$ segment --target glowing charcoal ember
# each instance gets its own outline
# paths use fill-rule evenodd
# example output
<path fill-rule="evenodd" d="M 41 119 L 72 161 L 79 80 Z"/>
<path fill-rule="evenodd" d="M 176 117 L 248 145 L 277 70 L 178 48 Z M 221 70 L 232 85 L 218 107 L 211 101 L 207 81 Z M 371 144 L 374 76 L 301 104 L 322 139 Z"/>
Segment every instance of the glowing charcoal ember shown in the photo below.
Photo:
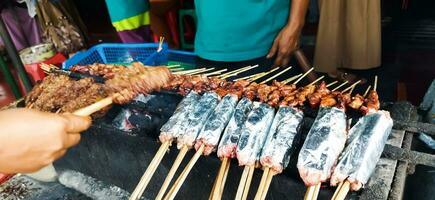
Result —
<path fill-rule="evenodd" d="M 263 147 L 268 133 L 273 120 L 275 111 L 272 107 L 267 104 L 258 102 L 254 102 L 254 107 L 248 116 L 246 121 L 243 126 L 241 132 L 237 147 L 236 155 L 240 165 L 248 165 L 246 166 L 254 165 L 259 158 L 261 152 L 261 148 Z"/>
<path fill-rule="evenodd" d="M 190 149 L 192 147 L 200 131 L 209 115 L 211 114 L 217 105 L 220 97 L 214 92 L 206 92 L 200 99 L 188 116 L 186 126 L 180 126 L 180 133 L 177 139 L 177 147 L 180 149 L 183 145 L 187 145 Z"/>
<path fill-rule="evenodd" d="M 344 147 L 346 140 L 346 115 L 343 110 L 333 107 L 321 107 L 318 112 L 317 116 L 308 134 L 299 154 L 297 165 L 298 170 L 301 177 L 307 186 L 312 186 L 325 181 L 330 177 L 332 169 Z"/>
<path fill-rule="evenodd" d="M 199 94 L 193 91 L 192 91 L 185 97 L 184 97 L 178 105 L 174 113 L 165 124 L 161 127 L 160 131 L 161 131 L 159 138 L 161 142 L 163 142 L 171 140 L 176 137 L 180 126 L 184 122 L 188 120 L 184 120 L 189 113 L 199 100 L 200 96 Z"/>
<path fill-rule="evenodd" d="M 214 151 L 215 151 L 219 141 L 221 134 L 231 117 L 234 111 L 237 104 L 238 96 L 229 94 L 222 98 L 220 102 L 214 110 L 210 115 L 205 123 L 198 136 L 195 144 L 195 148 L 198 149 L 202 144 L 206 144 L 205 145 L 204 155 L 208 155 Z"/>
<path fill-rule="evenodd" d="M 230 158 L 234 158 L 236 155 L 237 144 L 239 139 L 242 127 L 246 120 L 249 113 L 252 109 L 253 105 L 252 101 L 247 98 L 242 98 L 237 105 L 233 114 L 232 115 L 224 132 L 221 140 L 219 144 L 217 155 L 221 158 L 225 157 Z"/>
<path fill-rule="evenodd" d="M 295 137 L 299 131 L 300 127 L 303 117 L 303 112 L 292 107 L 282 106 L 284 107 L 280 107 L 275 117 L 271 127 L 261 154 L 260 161 L 263 166 L 272 168 L 276 173 L 281 173 L 284 168 L 286 168 L 290 160 L 290 157 L 293 152 L 294 148 L 293 144 Z"/>
<path fill-rule="evenodd" d="M 359 190 L 369 179 L 375 168 L 377 163 L 379 160 L 386 142 L 393 126 L 393 122 L 388 112 L 386 111 L 378 111 L 369 114 L 359 119 L 357 123 L 348 132 L 353 135 L 345 149 L 341 155 L 338 163 L 331 178 L 331 184 L 335 185 L 338 183 L 343 181 L 347 178 L 351 185 L 351 190 Z"/>

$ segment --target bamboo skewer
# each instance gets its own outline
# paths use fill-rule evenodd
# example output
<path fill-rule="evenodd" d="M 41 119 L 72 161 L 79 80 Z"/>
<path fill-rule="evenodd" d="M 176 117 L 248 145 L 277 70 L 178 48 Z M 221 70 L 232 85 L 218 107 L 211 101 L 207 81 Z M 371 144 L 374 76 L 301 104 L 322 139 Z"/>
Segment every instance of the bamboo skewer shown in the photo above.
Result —
<path fill-rule="evenodd" d="M 189 73 L 188 75 L 197 75 L 207 72 L 214 70 L 216 68 L 208 68 L 210 69 L 206 69 L 199 71 Z"/>
<path fill-rule="evenodd" d="M 307 85 L 310 86 L 316 83 L 324 78 L 326 76 L 322 76 L 318 78 L 309 84 Z"/>
<path fill-rule="evenodd" d="M 340 183 L 335 192 L 333 198 L 332 196 L 332 200 L 344 200 L 346 196 L 350 190 L 350 182 L 348 180 L 344 180 L 346 181 Z"/>
<path fill-rule="evenodd" d="M 339 85 L 335 88 L 332 90 L 331 91 L 333 92 L 337 90 L 342 87 L 348 83 L 348 81 L 347 81 L 343 82 L 343 83 Z"/>
<path fill-rule="evenodd" d="M 212 193 L 212 199 L 215 200 L 219 199 L 219 197 L 221 193 L 221 189 L 223 180 L 227 167 L 228 164 L 229 166 L 229 158 L 225 157 L 222 160 L 220 169 L 219 170 L 216 180 L 216 184 L 214 189 Z"/>
<path fill-rule="evenodd" d="M 301 72 L 300 74 L 296 75 L 285 80 L 280 83 L 287 84 L 292 81 L 296 80 L 298 78 L 303 75 Z"/>
<path fill-rule="evenodd" d="M 266 183 L 262 192 L 261 199 L 262 200 L 264 200 L 266 198 L 268 190 L 270 187 L 271 182 L 274 175 L 276 175 L 276 172 L 272 170 L 271 170 L 268 175 L 267 178 Z"/>
<path fill-rule="evenodd" d="M 250 70 L 258 67 L 260 65 L 253 65 L 255 66 L 250 66 L 237 70 L 235 70 L 231 72 L 229 72 L 223 75 L 220 75 L 219 78 L 225 79 L 230 77 L 235 76 L 239 74 Z"/>
<path fill-rule="evenodd" d="M 375 77 L 373 90 L 376 91 L 377 89 L 378 76 L 376 75 Z"/>
<path fill-rule="evenodd" d="M 209 69 L 213 70 L 215 68 L 200 68 L 196 69 L 193 69 L 181 71 L 171 72 L 176 75 L 182 75 L 180 74 L 186 75 L 192 73 L 206 71 L 211 70 Z M 177 69 L 176 67 L 175 69 Z"/>
<path fill-rule="evenodd" d="M 312 71 L 315 69 L 313 68 L 312 68 L 306 72 L 293 83 L 295 85 L 299 82 Z"/>
<path fill-rule="evenodd" d="M 339 82 L 337 81 L 333 81 L 335 82 L 332 82 L 326 85 L 326 87 L 329 87 L 336 84 L 337 83 Z"/>
<path fill-rule="evenodd" d="M 267 79 L 259 83 L 262 84 L 266 83 L 274 79 L 284 73 L 292 68 L 293 67 L 290 67 L 286 68 L 278 73 Z"/>
<path fill-rule="evenodd" d="M 249 170 L 249 167 L 247 166 L 245 166 L 240 180 L 236 195 L 235 200 L 241 200 L 242 198 L 243 193 L 245 184 L 246 183 Z"/>
<path fill-rule="evenodd" d="M 356 82 L 351 85 L 342 91 L 341 93 L 344 93 L 353 88 L 362 81 L 360 80 Z"/>
<path fill-rule="evenodd" d="M 248 166 L 249 169 L 246 181 L 244 188 L 243 194 L 242 196 L 242 200 L 246 200 L 247 198 L 247 196 L 249 192 L 250 186 L 252 181 L 253 173 L 255 169 L 255 165 L 250 165 L 252 166 Z"/>
<path fill-rule="evenodd" d="M 171 68 L 170 71 L 173 72 L 183 72 L 184 68 Z"/>
<path fill-rule="evenodd" d="M 188 175 L 191 170 L 202 154 L 205 148 L 205 146 L 206 145 L 202 144 L 189 162 L 181 174 L 177 179 L 176 181 L 170 190 L 167 195 L 164 199 L 167 200 L 173 200 L 184 182 Z"/>
<path fill-rule="evenodd" d="M 250 78 L 249 81 L 252 82 L 264 77 L 268 75 L 269 74 L 270 74 L 279 69 L 280 68 L 275 68 L 273 69 L 269 70 L 271 71 L 264 72 L 260 74 L 257 76 Z"/>
<path fill-rule="evenodd" d="M 363 97 L 367 97 L 366 96 L 371 88 L 371 86 L 370 84 L 364 93 Z"/>
<path fill-rule="evenodd" d="M 187 146 L 183 146 L 183 148 L 181 148 L 168 174 L 164 181 L 164 182 L 156 198 L 156 200 L 161 200 L 163 197 L 176 172 L 185 156 L 188 150 L 188 148 Z"/>
<path fill-rule="evenodd" d="M 179 64 L 174 64 L 176 65 L 171 65 L 165 66 L 170 69 L 173 68 L 182 66 Z"/>
<path fill-rule="evenodd" d="M 162 143 L 162 144 L 154 157 L 150 163 L 148 167 L 144 173 L 135 189 L 132 193 L 129 199 L 130 200 L 135 200 L 140 199 L 150 180 L 151 180 L 151 176 L 152 176 L 163 158 L 163 157 L 165 153 L 169 148 L 171 141 L 169 141 Z"/>
<path fill-rule="evenodd" d="M 246 69 L 253 67 L 254 66 L 249 66 L 251 65 L 247 66 L 234 70 L 228 72 L 217 76 L 219 78 L 223 78 L 221 77 L 226 76 L 237 73 Z"/>
<path fill-rule="evenodd" d="M 265 167 L 261 178 L 259 186 L 257 190 L 257 194 L 256 192 L 255 199 L 253 200 L 258 200 L 260 199 L 262 195 L 263 189 L 265 187 L 267 179 L 270 169 L 269 167 Z"/>
<path fill-rule="evenodd" d="M 223 70 L 219 70 L 217 71 L 204 74 L 202 75 L 205 76 L 207 76 L 205 77 L 209 76 L 221 74 L 223 72 L 227 71 L 227 69 L 221 69 Z"/>
<path fill-rule="evenodd" d="M 304 199 L 305 200 L 316 200 L 318 196 L 318 194 L 320 190 L 321 183 L 317 183 L 319 184 L 313 186 L 309 186 L 305 194 Z"/>

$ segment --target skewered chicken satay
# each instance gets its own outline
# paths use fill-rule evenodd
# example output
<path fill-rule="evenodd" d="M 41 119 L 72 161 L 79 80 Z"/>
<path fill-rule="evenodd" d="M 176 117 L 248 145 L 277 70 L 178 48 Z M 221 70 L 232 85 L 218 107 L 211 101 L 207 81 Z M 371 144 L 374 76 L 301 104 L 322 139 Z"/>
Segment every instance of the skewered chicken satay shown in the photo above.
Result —
<path fill-rule="evenodd" d="M 321 106 L 326 103 L 322 100 L 321 105 L 315 120 L 308 134 L 299 154 L 297 165 L 300 175 L 304 182 L 308 186 L 314 186 L 318 185 L 322 182 L 325 182 L 330 177 L 332 169 L 345 145 L 347 135 L 346 128 L 346 115 L 344 110 L 334 107 L 327 107 Z"/>
<path fill-rule="evenodd" d="M 351 108 L 355 110 L 359 110 L 364 103 L 364 97 L 358 94 L 356 94 L 352 99 L 350 103 L 347 105 Z"/>
<path fill-rule="evenodd" d="M 197 105 L 196 104 L 192 111 L 188 117 L 188 126 L 179 128 L 182 134 L 178 136 L 177 141 L 177 146 L 179 149 L 186 145 L 189 148 L 193 147 L 195 141 L 206 119 L 210 115 L 217 105 L 219 101 L 219 97 L 216 93 L 212 92 L 206 92 L 200 99 Z"/>
<path fill-rule="evenodd" d="M 60 112 L 69 112 L 71 113 L 77 110 L 92 104 L 102 99 L 107 97 L 108 95 L 104 89 L 104 85 L 97 83 L 93 83 L 87 90 L 82 93 L 76 98 L 66 103 L 60 110 Z M 106 107 L 106 108 L 101 110 L 98 112 L 93 114 L 92 117 L 98 118 L 104 116 L 107 111 L 108 111 L 110 107 Z"/>
<path fill-rule="evenodd" d="M 360 109 L 365 116 L 367 113 L 374 112 L 378 110 L 379 110 L 380 106 L 379 97 L 376 91 L 374 90 L 373 90 L 369 92 L 368 97 L 365 102 L 365 105 L 361 106 Z"/>
<path fill-rule="evenodd" d="M 374 111 L 360 118 L 356 124 L 350 129 L 349 133 L 350 137 L 346 147 L 339 159 L 338 163 L 331 178 L 331 185 L 336 185 L 347 180 L 350 184 L 351 190 L 356 191 L 360 189 L 367 182 L 374 170 L 379 160 L 386 142 L 391 131 L 393 123 L 388 111 Z"/>
<path fill-rule="evenodd" d="M 232 94 L 229 94 L 222 98 L 222 99 L 216 107 L 212 113 L 207 119 L 198 136 L 196 140 L 195 147 L 197 151 L 201 145 L 205 144 L 205 148 L 203 154 L 208 155 L 214 151 L 215 151 L 219 141 L 220 136 L 225 127 L 230 119 L 231 116 L 235 109 L 237 103 L 238 97 Z"/>
<path fill-rule="evenodd" d="M 319 106 L 322 99 L 322 97 L 323 97 L 331 93 L 331 92 L 326 86 L 326 84 L 323 80 L 318 86 L 315 92 L 309 95 L 308 94 L 309 103 L 312 108 L 315 108 Z"/>

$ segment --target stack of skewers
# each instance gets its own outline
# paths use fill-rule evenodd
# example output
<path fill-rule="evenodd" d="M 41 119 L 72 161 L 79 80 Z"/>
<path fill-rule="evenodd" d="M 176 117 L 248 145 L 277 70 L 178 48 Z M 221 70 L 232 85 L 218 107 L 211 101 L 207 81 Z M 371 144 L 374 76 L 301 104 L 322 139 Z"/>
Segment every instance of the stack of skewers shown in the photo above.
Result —
<path fill-rule="evenodd" d="M 175 72 L 164 89 L 174 91 L 186 96 L 178 106 L 174 114 L 162 128 L 160 138 L 162 144 L 130 199 L 139 199 L 167 150 L 172 142 L 176 141 L 180 151 L 156 199 L 174 199 L 182 184 L 201 155 L 209 155 L 215 151 L 222 162 L 209 199 L 221 199 L 231 158 L 237 158 L 240 165 L 245 167 L 235 199 L 246 199 L 255 167 L 261 166 L 264 171 L 255 199 L 265 199 L 270 184 L 273 176 L 282 172 L 287 166 L 295 148 L 293 144 L 304 116 L 303 107 L 306 103 L 313 107 L 320 107 L 318 114 L 300 152 L 297 165 L 302 179 L 309 188 L 305 199 L 316 199 L 321 182 L 327 181 L 332 175 L 331 184 L 340 184 L 333 199 L 342 199 L 349 190 L 358 190 L 365 184 L 373 171 L 391 129 L 392 121 L 386 111 L 379 111 L 379 103 L 375 85 L 374 89 L 364 95 L 350 96 L 355 84 L 338 93 L 338 91 L 345 83 L 332 90 L 327 89 L 334 84 L 327 85 L 323 82 L 316 86 L 314 82 L 299 88 L 295 86 L 306 74 L 290 78 L 282 82 L 273 81 L 271 85 L 264 84 L 277 76 L 272 77 L 259 84 L 254 81 L 267 75 L 276 70 L 253 75 L 233 81 L 224 80 L 254 66 L 218 75 L 212 72 L 205 75 L 194 75 L 205 71 L 192 71 L 189 76 Z M 197 151 L 168 192 L 167 189 L 187 151 L 194 147 Z M 351 129 L 347 122 L 346 109 L 360 110 L 364 114 Z M 124 88 L 124 102 L 132 98 Z M 368 144 L 374 144 L 369 148 L 361 148 Z M 127 76 L 116 80 L 129 80 Z M 284 70 L 275 75 L 281 75 Z M 275 107 L 279 110 L 275 113 Z M 292 84 L 287 84 L 295 80 Z"/>

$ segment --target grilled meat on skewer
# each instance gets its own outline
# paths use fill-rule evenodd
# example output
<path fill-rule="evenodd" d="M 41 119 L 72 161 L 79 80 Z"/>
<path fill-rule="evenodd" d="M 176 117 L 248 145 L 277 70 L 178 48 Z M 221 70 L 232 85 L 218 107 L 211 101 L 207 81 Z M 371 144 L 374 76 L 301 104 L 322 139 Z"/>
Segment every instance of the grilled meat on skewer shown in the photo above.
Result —
<path fill-rule="evenodd" d="M 346 180 L 350 182 L 351 190 L 356 191 L 360 189 L 365 184 L 366 184 L 374 170 L 379 159 L 392 128 L 393 122 L 388 112 L 386 111 L 375 111 L 359 119 L 357 123 L 349 130 L 350 137 L 346 147 L 341 155 L 331 178 L 331 185 L 335 185 Z"/>
<path fill-rule="evenodd" d="M 203 154 L 208 155 L 215 151 L 219 141 L 222 132 L 228 123 L 229 120 L 235 109 L 237 103 L 238 97 L 231 94 L 229 94 L 222 98 L 222 99 L 207 119 L 198 136 L 196 140 L 195 147 L 197 151 L 201 145 L 205 143 L 205 148 Z"/>
<path fill-rule="evenodd" d="M 276 114 L 271 127 L 261 154 L 260 161 L 262 166 L 272 168 L 276 173 L 281 173 L 287 166 L 290 160 L 290 157 L 295 147 L 293 146 L 295 138 L 299 130 L 303 117 L 303 112 L 295 108 L 286 106 L 281 106 L 278 110 L 277 114 Z"/>
<path fill-rule="evenodd" d="M 316 118 L 308 134 L 299 154 L 297 165 L 300 175 L 304 182 L 308 186 L 313 186 L 325 181 L 331 176 L 332 169 L 345 145 L 347 135 L 346 132 L 346 115 L 344 110 L 334 107 L 320 107 Z"/>
<path fill-rule="evenodd" d="M 246 121 L 243 126 L 237 146 L 236 154 L 240 166 L 250 166 L 255 164 L 259 159 L 261 149 L 264 145 L 270 127 L 274 117 L 275 110 L 267 104 L 258 102 L 254 102 L 254 106 L 248 116 Z"/>
<path fill-rule="evenodd" d="M 228 124 L 226 127 L 221 140 L 219 144 L 218 152 L 217 153 L 218 157 L 223 158 L 223 157 L 232 158 L 236 157 L 237 144 L 240 137 L 241 130 L 244 124 L 249 113 L 252 109 L 253 105 L 252 101 L 247 98 L 242 98 L 238 103 L 233 114 L 230 119 Z"/>
<path fill-rule="evenodd" d="M 187 126 L 180 127 L 180 134 L 177 139 L 177 147 L 180 149 L 185 145 L 189 147 L 189 148 L 193 147 L 195 141 L 205 121 L 215 108 L 219 101 L 219 97 L 216 93 L 212 92 L 206 92 L 199 100 L 197 104 L 193 108 L 189 114 L 188 119 Z"/>
<path fill-rule="evenodd" d="M 180 133 L 179 134 L 180 127 L 185 126 L 183 124 L 187 123 L 187 118 L 190 112 L 198 102 L 200 98 L 199 94 L 194 91 L 192 91 L 185 97 L 184 97 L 178 105 L 174 112 L 174 113 L 165 124 L 161 127 L 160 132 L 159 138 L 162 143 L 166 142 L 178 137 Z"/>

